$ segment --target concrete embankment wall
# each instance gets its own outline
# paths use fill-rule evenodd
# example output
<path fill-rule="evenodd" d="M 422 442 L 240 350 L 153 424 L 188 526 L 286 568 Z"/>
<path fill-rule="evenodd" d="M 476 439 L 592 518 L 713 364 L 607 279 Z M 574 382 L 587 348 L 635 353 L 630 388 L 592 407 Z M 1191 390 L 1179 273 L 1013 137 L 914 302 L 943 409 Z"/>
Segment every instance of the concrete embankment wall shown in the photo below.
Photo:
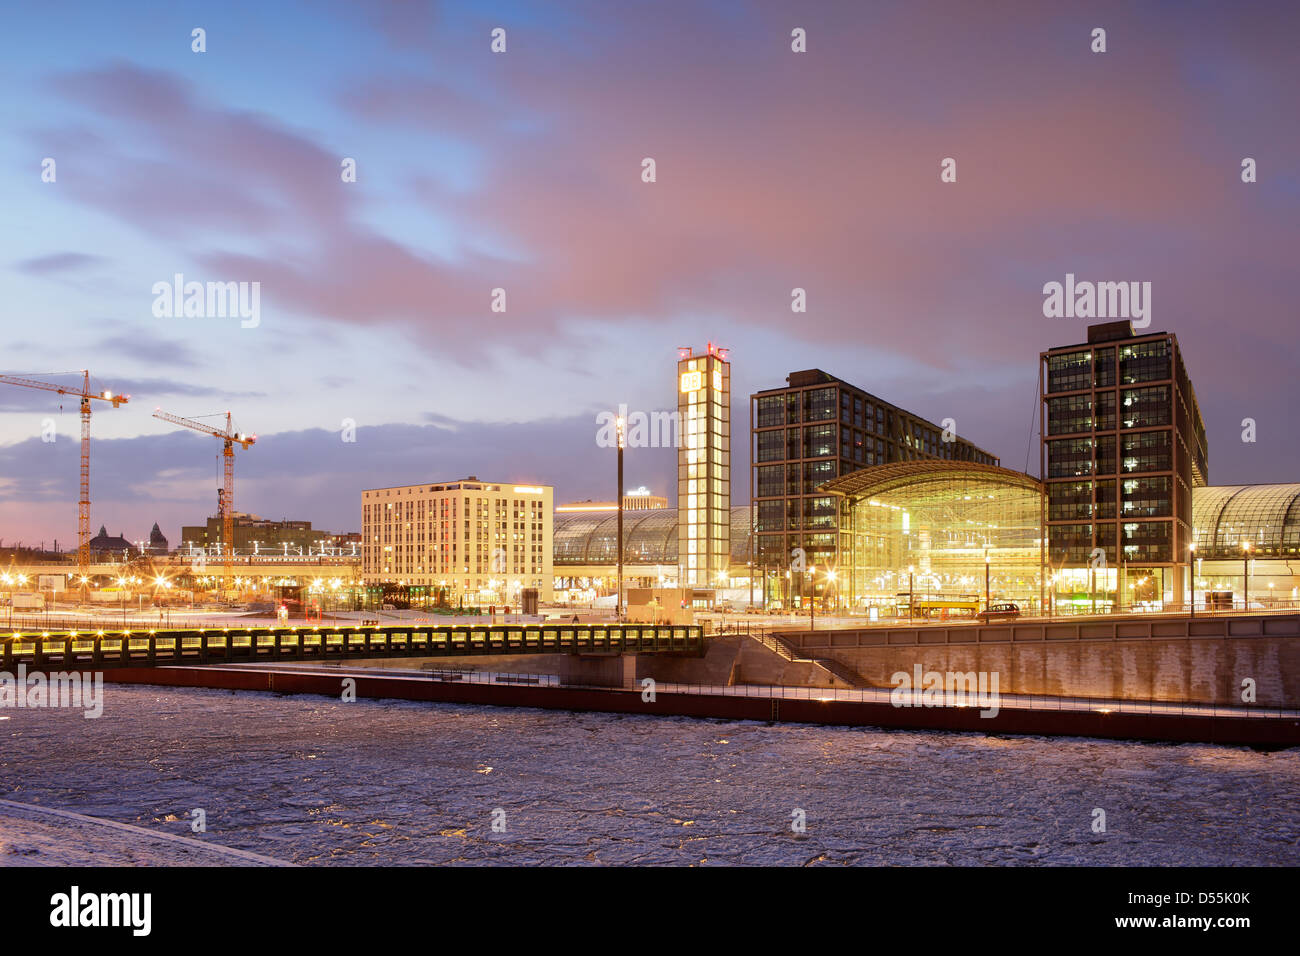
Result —
<path fill-rule="evenodd" d="M 704 656 L 665 654 L 642 654 L 636 658 L 636 679 L 653 678 L 657 681 L 728 686 L 741 683 L 789 686 L 832 686 L 828 675 L 810 661 L 790 662 L 750 637 L 728 635 L 710 639 Z M 341 664 L 348 667 L 365 666 L 379 668 L 425 670 L 434 669 L 488 671 L 500 673 L 541 674 L 565 676 L 568 672 L 567 654 L 533 654 L 420 658 L 373 658 L 349 659 Z"/>
<path fill-rule="evenodd" d="M 957 625 L 782 633 L 784 640 L 811 656 L 833 659 L 853 669 L 871 687 L 892 687 L 895 672 L 938 671 L 998 673 L 1000 693 L 1133 699 L 1242 706 L 1243 680 L 1254 680 L 1257 707 L 1300 709 L 1300 616 L 1244 615 L 1192 619 L 1130 618 L 1082 623 L 1025 622 L 983 626 Z"/>
<path fill-rule="evenodd" d="M 903 728 L 917 730 L 951 730 L 995 734 L 1054 734 L 1126 739 L 1149 739 L 1289 747 L 1300 744 L 1300 719 L 1070 711 L 1001 709 L 996 715 L 985 719 L 975 707 L 898 708 L 884 702 L 840 700 L 810 694 L 802 699 L 763 697 L 757 687 L 753 696 L 660 692 L 652 702 L 636 690 L 559 687 L 527 687 L 400 678 L 378 675 L 356 677 L 357 698 L 382 698 L 468 704 L 522 706 L 571 711 L 595 711 L 646 715 Z M 231 666 L 133 668 L 105 671 L 106 682 L 326 695 L 338 699 L 341 687 L 339 675 L 253 668 L 246 666 Z"/>

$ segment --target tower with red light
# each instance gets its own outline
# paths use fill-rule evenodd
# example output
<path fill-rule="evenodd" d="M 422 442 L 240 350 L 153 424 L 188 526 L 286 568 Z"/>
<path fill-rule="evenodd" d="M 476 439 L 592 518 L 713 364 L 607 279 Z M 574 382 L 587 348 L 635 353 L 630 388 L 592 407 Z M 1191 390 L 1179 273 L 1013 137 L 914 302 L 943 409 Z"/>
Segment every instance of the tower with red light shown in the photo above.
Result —
<path fill-rule="evenodd" d="M 677 373 L 680 438 L 678 448 L 678 543 L 679 587 L 724 587 L 730 561 L 730 368 L 727 351 L 709 342 L 705 351 L 697 354 L 691 347 L 679 349 Z"/>

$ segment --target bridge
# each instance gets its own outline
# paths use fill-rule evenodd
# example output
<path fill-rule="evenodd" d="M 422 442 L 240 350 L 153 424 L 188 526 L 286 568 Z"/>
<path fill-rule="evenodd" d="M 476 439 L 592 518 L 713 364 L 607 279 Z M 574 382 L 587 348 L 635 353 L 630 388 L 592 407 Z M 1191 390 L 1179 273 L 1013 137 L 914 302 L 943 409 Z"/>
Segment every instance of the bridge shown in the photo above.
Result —
<path fill-rule="evenodd" d="M 276 627 L 235 626 L 219 628 L 185 629 L 11 632 L 0 639 L 0 670 L 12 673 L 21 664 L 34 671 L 92 671 L 120 668 L 217 665 L 285 661 L 335 661 L 343 659 L 533 654 L 552 654 L 613 656 L 651 654 L 704 654 L 704 638 L 701 626 L 599 625 L 431 625 L 385 624 L 360 626 Z"/>
<path fill-rule="evenodd" d="M 300 556 L 292 554 L 285 556 L 269 552 L 260 556 L 238 555 L 232 561 L 232 570 L 236 577 L 265 579 L 294 578 L 337 578 L 353 583 L 360 570 L 360 558 L 347 556 Z M 156 557 L 150 558 L 136 554 L 132 562 L 102 561 L 92 562 L 85 571 L 90 581 L 111 584 L 120 577 L 141 575 L 144 560 L 155 574 L 172 581 L 185 577 L 218 577 L 224 572 L 220 557 L 209 558 L 206 564 L 181 556 Z M 21 562 L 0 569 L 15 578 L 21 575 L 34 587 L 40 575 L 67 575 L 70 592 L 77 589 L 78 568 L 70 562 Z M 141 580 L 142 590 L 152 591 L 153 580 Z"/>

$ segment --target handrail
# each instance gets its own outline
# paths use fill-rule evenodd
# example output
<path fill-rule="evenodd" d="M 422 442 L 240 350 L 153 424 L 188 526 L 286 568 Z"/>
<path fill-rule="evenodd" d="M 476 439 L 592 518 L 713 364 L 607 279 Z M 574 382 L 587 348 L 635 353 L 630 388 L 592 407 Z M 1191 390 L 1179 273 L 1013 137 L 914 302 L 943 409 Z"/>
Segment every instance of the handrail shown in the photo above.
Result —
<path fill-rule="evenodd" d="M 93 670 L 115 667 L 184 666 L 338 658 L 427 657 L 521 653 L 611 654 L 704 653 L 704 634 L 700 626 L 596 625 L 425 625 L 395 624 L 342 627 L 300 627 L 243 626 L 194 629 L 184 628 L 18 632 L 0 635 L 0 668 L 10 672 L 18 665 L 31 665 L 34 669 Z"/>

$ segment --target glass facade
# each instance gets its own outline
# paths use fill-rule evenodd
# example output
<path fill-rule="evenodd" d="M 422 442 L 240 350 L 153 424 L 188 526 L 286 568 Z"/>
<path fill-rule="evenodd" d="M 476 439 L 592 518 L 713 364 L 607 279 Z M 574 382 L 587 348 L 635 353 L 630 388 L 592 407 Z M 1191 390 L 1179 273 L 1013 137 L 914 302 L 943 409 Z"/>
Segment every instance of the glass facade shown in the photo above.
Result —
<path fill-rule="evenodd" d="M 890 462 L 933 459 L 997 464 L 998 459 L 938 425 L 918 418 L 818 369 L 790 373 L 786 388 L 761 392 L 751 397 L 751 426 L 753 437 L 752 497 L 756 538 L 753 557 L 756 576 L 764 569 L 772 582 L 791 566 L 793 549 L 803 549 L 804 563 L 824 568 L 836 566 L 849 542 L 838 503 L 821 489 L 826 483 L 844 475 Z M 795 592 L 793 602 L 800 604 L 806 596 Z"/>
<path fill-rule="evenodd" d="M 1136 336 L 1128 322 L 1089 327 L 1089 343 L 1049 351 L 1041 356 L 1043 399 L 1042 473 L 1046 483 L 1047 557 L 1055 576 L 1076 584 L 1086 577 L 1090 602 L 1101 578 L 1102 603 L 1136 603 L 1136 596 L 1126 585 L 1143 580 L 1153 601 L 1178 604 L 1184 599 L 1192 538 L 1192 489 L 1205 485 L 1207 457 L 1203 424 L 1175 337 L 1166 333 Z"/>
<path fill-rule="evenodd" d="M 554 565 L 558 576 L 566 575 L 566 568 L 583 567 L 587 568 L 600 567 L 612 574 L 616 566 L 617 514 L 556 513 L 554 520 Z M 659 566 L 668 578 L 678 565 L 678 541 L 679 519 L 677 509 L 667 508 L 624 512 L 624 545 L 625 565 Z M 750 509 L 747 505 L 730 508 L 729 516 L 731 549 L 729 563 L 734 568 L 747 565 L 749 557 L 749 534 Z"/>
<path fill-rule="evenodd" d="M 1194 501 L 1194 521 L 1196 532 L 1196 557 L 1205 560 L 1241 560 L 1245 551 L 1243 543 L 1249 544 L 1250 555 L 1260 558 L 1300 559 L 1300 483 L 1282 484 L 1220 486 L 1197 489 Z"/>
<path fill-rule="evenodd" d="M 994 466 L 922 461 L 876 466 L 836 480 L 827 487 L 841 496 L 842 524 L 853 544 L 842 554 L 835 581 L 839 606 L 855 610 L 876 606 L 881 613 L 896 613 L 900 604 L 919 617 L 974 614 L 985 602 L 987 557 L 989 601 L 1015 601 L 1026 614 L 1039 603 L 1042 542 L 1040 523 L 1042 485 L 1030 476 Z"/>
<path fill-rule="evenodd" d="M 678 451 L 678 586 L 710 587 L 718 585 L 728 572 L 730 545 L 730 364 L 725 359 L 725 352 L 710 345 L 705 354 L 681 356 L 677 367 L 679 410 L 683 439 Z M 772 458 L 778 458 L 779 439 L 769 439 Z"/>

